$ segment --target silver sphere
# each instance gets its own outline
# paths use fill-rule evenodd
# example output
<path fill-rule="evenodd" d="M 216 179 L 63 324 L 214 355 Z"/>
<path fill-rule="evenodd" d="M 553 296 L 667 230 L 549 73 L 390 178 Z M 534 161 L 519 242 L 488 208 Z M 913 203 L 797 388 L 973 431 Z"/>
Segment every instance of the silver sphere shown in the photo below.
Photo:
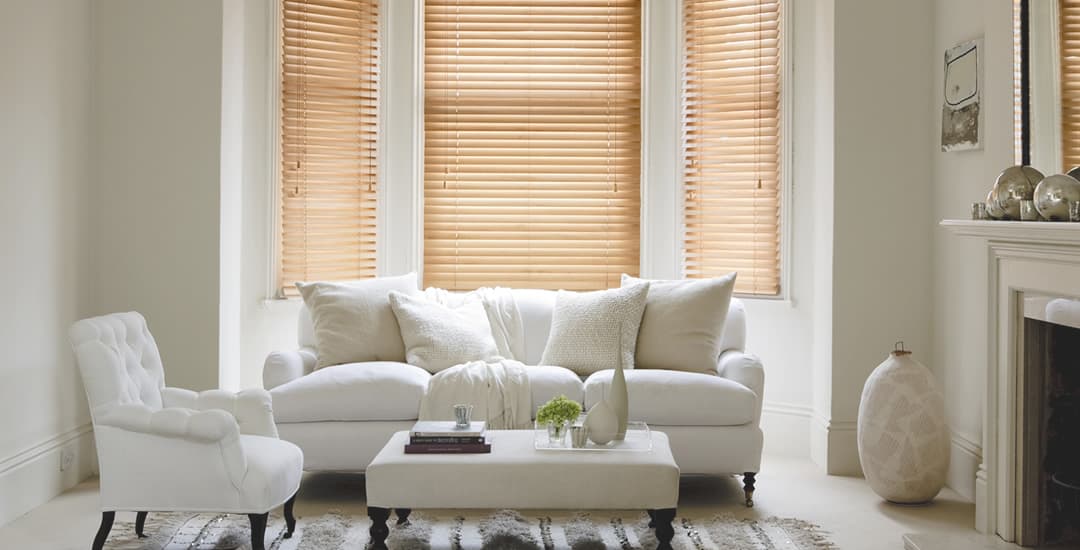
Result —
<path fill-rule="evenodd" d="M 1003 219 L 1005 214 L 1004 211 L 999 204 L 993 189 L 991 189 L 986 198 L 986 207 L 987 215 L 992 219 L 998 220 Z"/>
<path fill-rule="evenodd" d="M 1030 166 L 1013 166 L 1006 169 L 999 174 L 987 202 L 995 202 L 1002 213 L 1001 219 L 1020 220 L 1020 200 L 1032 200 L 1035 187 L 1044 177 L 1042 173 Z"/>
<path fill-rule="evenodd" d="M 1044 218 L 1051 221 L 1069 221 L 1069 204 L 1080 200 L 1080 181 L 1069 175 L 1059 174 L 1049 176 L 1043 179 L 1036 187 L 1034 195 L 1034 204 L 1040 215 Z"/>

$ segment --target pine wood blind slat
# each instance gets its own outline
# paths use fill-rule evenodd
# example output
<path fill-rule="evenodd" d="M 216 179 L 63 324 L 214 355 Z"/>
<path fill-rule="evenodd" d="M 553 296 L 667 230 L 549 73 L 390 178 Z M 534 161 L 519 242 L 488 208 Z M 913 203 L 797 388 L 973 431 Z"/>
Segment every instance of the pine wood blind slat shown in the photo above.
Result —
<path fill-rule="evenodd" d="M 424 284 L 458 290 L 495 286 L 588 290 L 618 286 L 621 272 L 637 274 L 639 261 L 641 109 L 641 6 L 639 0 L 426 0 L 425 5 L 425 81 Z"/>
<path fill-rule="evenodd" d="M 1061 56 L 1060 60 L 1062 136 L 1062 172 L 1067 171 L 1080 164 L 1080 0 L 1059 0 L 1059 19 Z M 1017 19 L 1016 28 L 1020 27 Z"/>
<path fill-rule="evenodd" d="M 684 47 L 683 112 L 684 245 L 685 276 L 689 277 L 715 277 L 737 270 L 736 292 L 773 296 L 780 292 L 780 260 L 781 102 L 781 66 L 780 33 L 784 31 L 780 1 L 742 0 L 683 0 Z"/>
<path fill-rule="evenodd" d="M 375 275 L 377 153 L 378 149 L 379 29 L 379 0 L 284 0 L 282 4 L 281 87 L 280 263 L 278 273 L 278 290 L 285 295 L 295 295 L 293 282 L 309 280 L 341 280 L 367 278 Z"/>

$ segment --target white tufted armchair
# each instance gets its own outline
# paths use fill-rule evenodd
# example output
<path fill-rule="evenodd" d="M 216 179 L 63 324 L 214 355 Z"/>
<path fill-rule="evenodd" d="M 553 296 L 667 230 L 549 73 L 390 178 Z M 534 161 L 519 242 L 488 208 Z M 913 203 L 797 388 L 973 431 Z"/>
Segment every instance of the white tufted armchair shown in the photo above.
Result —
<path fill-rule="evenodd" d="M 295 528 L 292 507 L 304 464 L 300 448 L 277 437 L 269 393 L 262 389 L 246 390 L 235 394 L 218 389 L 200 393 L 165 387 L 163 368 L 158 349 L 142 315 L 131 311 L 81 320 L 71 326 L 70 337 L 79 365 L 91 409 L 99 461 L 102 521 L 92 549 L 102 549 L 117 511 L 137 511 L 136 532 L 141 538 L 147 511 L 219 512 L 249 515 L 253 550 L 262 550 L 268 511 L 283 504 L 288 538 Z"/>

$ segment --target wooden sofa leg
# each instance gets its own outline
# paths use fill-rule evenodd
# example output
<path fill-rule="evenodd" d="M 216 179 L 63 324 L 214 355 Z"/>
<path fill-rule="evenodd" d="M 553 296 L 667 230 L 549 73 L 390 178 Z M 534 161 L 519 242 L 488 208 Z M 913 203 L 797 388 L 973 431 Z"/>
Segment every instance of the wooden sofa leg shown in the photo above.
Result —
<path fill-rule="evenodd" d="M 113 511 L 102 512 L 102 519 L 99 528 L 92 545 L 92 550 L 102 550 L 102 549 L 112 527 L 115 517 L 115 512 Z"/>
<path fill-rule="evenodd" d="M 744 491 L 745 499 L 745 505 L 749 508 L 754 506 L 753 497 L 755 489 L 755 481 L 756 472 L 746 472 L 743 476 Z"/>
<path fill-rule="evenodd" d="M 144 533 L 145 522 L 148 512 L 142 511 L 136 513 L 135 531 L 138 538 L 146 538 L 146 535 Z"/>

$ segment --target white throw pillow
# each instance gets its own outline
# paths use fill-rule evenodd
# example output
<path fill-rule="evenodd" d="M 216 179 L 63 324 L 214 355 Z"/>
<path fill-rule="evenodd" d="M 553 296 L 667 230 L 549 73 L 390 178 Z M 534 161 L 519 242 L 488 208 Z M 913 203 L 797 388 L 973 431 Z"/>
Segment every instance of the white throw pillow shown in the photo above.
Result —
<path fill-rule="evenodd" d="M 434 373 L 455 365 L 476 360 L 488 360 L 498 355 L 496 344 L 491 332 L 491 327 L 482 302 L 474 297 L 467 299 L 452 307 L 418 297 L 411 296 L 392 291 L 389 296 L 391 307 L 401 329 L 401 336 L 405 344 L 407 362 Z"/>
<path fill-rule="evenodd" d="M 635 358 L 637 367 L 647 369 L 664 369 L 693 372 L 715 372 L 719 356 L 723 331 L 736 278 L 735 272 L 718 278 L 663 281 L 659 280 L 650 281 L 648 296 L 638 335 Z M 645 280 L 623 274 L 622 285 L 631 288 Z"/>
<path fill-rule="evenodd" d="M 624 369 L 634 369 L 634 350 L 649 285 L 645 283 L 640 285 L 608 290 L 585 292 L 558 291 L 552 316 L 552 321 L 547 343 L 540 364 L 565 367 L 583 376 L 602 370 L 616 368 L 621 357 Z M 621 350 L 619 346 L 619 328 L 622 327 Z"/>
<path fill-rule="evenodd" d="M 405 350 L 397 321 L 391 309 L 388 295 L 391 290 L 414 295 L 419 293 L 416 273 L 358 281 L 295 283 L 312 317 L 318 356 L 317 368 L 346 363 L 373 361 L 405 361 Z"/>

